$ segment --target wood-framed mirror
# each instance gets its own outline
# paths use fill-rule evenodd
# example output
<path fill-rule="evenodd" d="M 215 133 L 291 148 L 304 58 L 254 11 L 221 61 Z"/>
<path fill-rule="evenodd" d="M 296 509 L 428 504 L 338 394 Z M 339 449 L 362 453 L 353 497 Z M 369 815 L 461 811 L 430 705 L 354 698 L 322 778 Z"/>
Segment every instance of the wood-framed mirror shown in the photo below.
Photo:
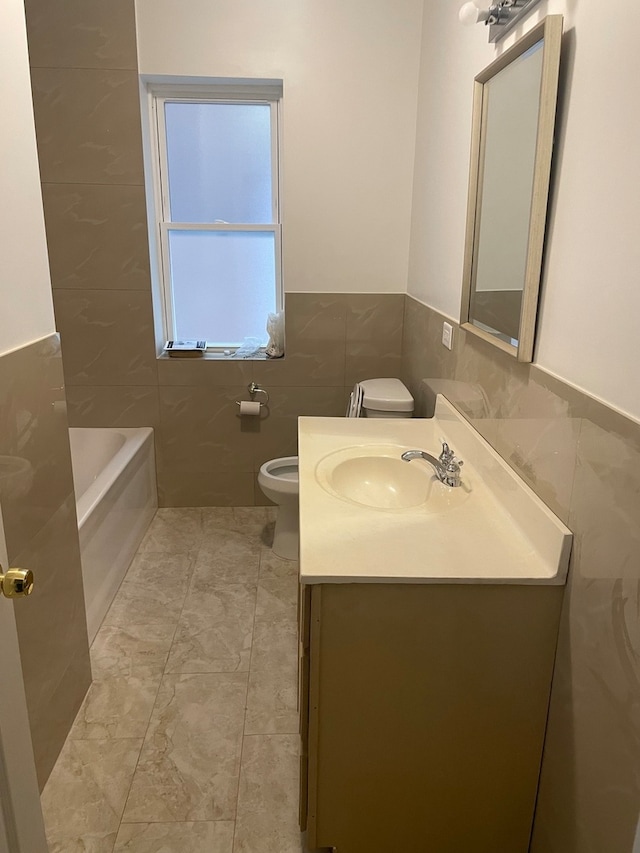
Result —
<path fill-rule="evenodd" d="M 462 327 L 525 362 L 532 361 L 542 263 L 555 123 L 563 22 L 562 15 L 550 15 L 480 73 L 474 80 L 472 137 L 461 314 Z"/>

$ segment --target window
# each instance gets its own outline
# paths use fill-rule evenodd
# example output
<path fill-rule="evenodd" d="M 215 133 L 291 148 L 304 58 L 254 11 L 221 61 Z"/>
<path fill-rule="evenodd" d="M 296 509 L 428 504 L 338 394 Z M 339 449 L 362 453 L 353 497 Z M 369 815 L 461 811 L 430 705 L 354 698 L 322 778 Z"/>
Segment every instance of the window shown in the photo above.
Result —
<path fill-rule="evenodd" d="M 152 103 L 151 137 L 152 141 L 159 287 L 162 297 L 164 332 L 167 339 L 206 340 L 210 348 L 238 347 L 248 336 L 267 344 L 266 315 L 282 308 L 281 263 L 281 235 L 278 154 L 280 88 L 271 84 L 237 88 L 230 85 L 150 88 Z"/>

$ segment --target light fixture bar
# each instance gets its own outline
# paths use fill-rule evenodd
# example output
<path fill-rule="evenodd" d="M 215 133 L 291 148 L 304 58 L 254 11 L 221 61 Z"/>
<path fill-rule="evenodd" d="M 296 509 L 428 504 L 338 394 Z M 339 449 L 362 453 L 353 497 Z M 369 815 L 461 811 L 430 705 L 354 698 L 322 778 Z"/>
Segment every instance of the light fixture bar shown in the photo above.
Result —
<path fill-rule="evenodd" d="M 500 6 L 500 19 L 499 23 L 489 25 L 489 43 L 496 43 L 511 31 L 521 19 L 522 20 L 541 0 L 498 0 L 495 5 Z"/>

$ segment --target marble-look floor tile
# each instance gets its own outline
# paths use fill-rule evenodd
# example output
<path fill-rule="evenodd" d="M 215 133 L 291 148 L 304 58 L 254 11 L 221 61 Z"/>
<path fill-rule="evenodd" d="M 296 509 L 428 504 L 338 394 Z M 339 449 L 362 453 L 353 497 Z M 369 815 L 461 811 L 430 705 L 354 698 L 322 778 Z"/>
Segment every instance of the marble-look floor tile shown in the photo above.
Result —
<path fill-rule="evenodd" d="M 72 740 L 89 739 L 99 739 L 144 738 L 149 722 L 162 675 L 162 667 L 147 667 L 147 671 L 139 670 L 137 674 L 129 677 L 113 677 L 94 680 L 77 715 L 69 736 Z"/>
<path fill-rule="evenodd" d="M 187 582 L 177 584 L 171 595 L 160 585 L 144 585 L 134 581 L 130 581 L 125 578 L 103 622 L 103 627 L 115 627 L 126 628 L 131 635 L 149 640 L 154 639 L 172 641 L 187 591 Z"/>
<path fill-rule="evenodd" d="M 160 553 L 151 551 L 138 553 L 133 560 L 122 585 L 135 584 L 146 588 L 156 601 L 171 602 L 185 594 L 188 588 L 195 562 L 194 558 L 185 553 Z"/>
<path fill-rule="evenodd" d="M 195 590 L 187 596 L 166 667 L 166 672 L 222 672 L 247 671 L 249 667 L 256 600 L 256 586 L 252 584 L 236 584 L 228 583 L 209 588 L 205 591 Z"/>
<path fill-rule="evenodd" d="M 250 671 L 270 671 L 274 673 L 287 673 L 297 666 L 298 644 L 297 607 L 298 582 L 295 577 L 266 577 L 260 580 L 257 597 Z"/>
<path fill-rule="evenodd" d="M 248 675 L 240 673 L 206 674 L 164 675 L 128 799 L 123 820 L 127 822 L 159 822 L 234 819 Z"/>
<path fill-rule="evenodd" d="M 168 633 L 158 638 L 140 636 L 140 631 L 130 631 L 125 627 L 103 625 L 96 636 L 90 651 L 93 676 L 95 680 L 104 680 L 108 678 L 130 678 L 134 676 L 142 677 L 150 670 L 163 670 L 168 656 L 175 627 L 169 637 Z"/>
<path fill-rule="evenodd" d="M 297 581 L 299 574 L 299 566 L 297 561 L 283 559 L 277 556 L 270 547 L 263 547 L 260 556 L 260 579 L 269 578 L 295 578 Z"/>
<path fill-rule="evenodd" d="M 293 666 L 297 665 L 298 645 L 298 635 L 296 623 L 290 620 L 270 621 L 255 620 L 251 661 L 250 667 L 251 671 L 266 670 L 282 672 Z"/>
<path fill-rule="evenodd" d="M 41 799 L 50 853 L 111 853 L 129 788 L 142 743 L 142 739 L 123 739 L 119 740 L 68 740 L 45 788 Z"/>
<path fill-rule="evenodd" d="M 245 734 L 296 734 L 299 730 L 299 721 L 297 707 L 297 684 L 298 670 L 296 661 L 291 661 L 286 668 L 275 670 L 254 670 L 250 671 L 245 722 Z"/>
<path fill-rule="evenodd" d="M 179 554 L 192 554 L 196 552 L 202 540 L 202 516 L 200 508 L 171 508 L 158 508 L 156 515 L 149 528 L 139 548 L 139 553 L 148 552 L 159 552 Z"/>
<path fill-rule="evenodd" d="M 114 853 L 232 853 L 234 826 L 234 821 L 223 821 L 207 822 L 144 823 L 121 824 L 114 849 Z"/>
<path fill-rule="evenodd" d="M 271 620 L 297 622 L 298 579 L 294 577 L 264 577 L 259 580 L 256 607 L 256 621 L 263 621 Z"/>
<path fill-rule="evenodd" d="M 268 851 L 280 853 L 300 853 L 304 848 L 297 821 L 298 782 L 299 776 L 299 739 L 297 735 L 257 735 L 245 737 L 244 742 L 233 853 L 262 853 Z"/>
<path fill-rule="evenodd" d="M 223 582 L 237 583 L 257 581 L 260 561 L 260 544 L 256 536 L 246 535 L 235 531 L 221 530 L 212 535 L 208 535 L 201 547 L 196 562 L 192 583 L 192 589 L 203 589 L 212 584 Z"/>

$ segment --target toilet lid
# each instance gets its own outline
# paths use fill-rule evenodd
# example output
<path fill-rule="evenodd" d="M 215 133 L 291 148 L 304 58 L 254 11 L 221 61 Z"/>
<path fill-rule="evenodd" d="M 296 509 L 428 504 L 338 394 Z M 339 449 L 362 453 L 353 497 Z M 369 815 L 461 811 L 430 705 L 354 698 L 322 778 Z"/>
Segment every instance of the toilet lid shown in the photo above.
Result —
<path fill-rule="evenodd" d="M 414 399 L 402 381 L 396 378 L 378 378 L 363 381 L 359 383 L 364 392 L 363 407 L 371 409 L 376 409 L 382 411 L 404 411 L 411 412 L 414 408 Z"/>

